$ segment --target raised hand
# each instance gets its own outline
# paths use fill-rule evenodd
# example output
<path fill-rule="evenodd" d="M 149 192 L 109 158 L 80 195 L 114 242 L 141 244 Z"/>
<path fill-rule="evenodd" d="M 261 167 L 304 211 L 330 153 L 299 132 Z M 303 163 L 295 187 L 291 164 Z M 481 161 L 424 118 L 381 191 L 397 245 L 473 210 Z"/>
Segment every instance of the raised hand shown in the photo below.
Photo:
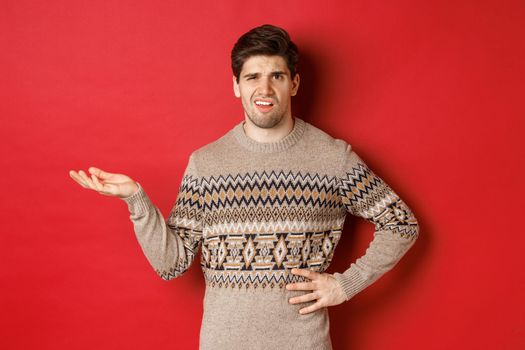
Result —
<path fill-rule="evenodd" d="M 73 170 L 68 171 L 71 178 L 81 185 L 82 187 L 96 191 L 101 194 L 109 196 L 115 196 L 121 198 L 129 197 L 135 193 L 139 188 L 136 182 L 129 177 L 123 174 L 117 174 L 109 173 L 95 167 L 90 167 L 88 170 L 90 174 L 90 177 L 83 171 L 79 169 L 78 173 Z"/>
<path fill-rule="evenodd" d="M 321 273 L 307 269 L 297 269 L 295 268 L 291 270 L 292 274 L 303 276 L 311 280 L 312 281 L 287 284 L 286 289 L 291 290 L 308 290 L 313 292 L 295 297 L 289 299 L 289 303 L 293 304 L 306 302 L 316 300 L 316 302 L 299 310 L 299 314 L 303 314 L 315 311 L 324 307 L 336 305 L 340 304 L 346 300 L 345 293 L 340 285 L 333 275 L 326 273 Z"/>

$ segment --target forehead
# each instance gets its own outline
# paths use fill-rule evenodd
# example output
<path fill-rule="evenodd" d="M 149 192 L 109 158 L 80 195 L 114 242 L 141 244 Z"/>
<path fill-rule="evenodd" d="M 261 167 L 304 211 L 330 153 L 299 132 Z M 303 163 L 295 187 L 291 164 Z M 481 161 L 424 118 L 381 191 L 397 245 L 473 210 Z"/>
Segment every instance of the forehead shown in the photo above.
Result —
<path fill-rule="evenodd" d="M 278 56 L 256 55 L 248 58 L 244 63 L 240 74 L 255 73 L 267 73 L 275 71 L 283 71 L 289 73 L 289 71 L 285 60 L 282 56 Z"/>

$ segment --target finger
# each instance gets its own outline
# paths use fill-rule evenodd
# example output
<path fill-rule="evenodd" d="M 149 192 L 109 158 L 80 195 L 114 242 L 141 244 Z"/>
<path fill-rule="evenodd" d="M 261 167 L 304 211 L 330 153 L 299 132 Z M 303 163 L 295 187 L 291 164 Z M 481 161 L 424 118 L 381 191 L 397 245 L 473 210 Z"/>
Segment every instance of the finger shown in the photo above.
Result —
<path fill-rule="evenodd" d="M 94 167 L 89 167 L 88 171 L 89 171 L 90 174 L 93 174 L 98 177 L 104 180 L 109 179 L 113 174 L 106 172 L 98 168 Z"/>
<path fill-rule="evenodd" d="M 92 181 L 86 174 L 84 171 L 80 170 L 79 173 L 79 174 L 84 181 L 90 189 L 95 189 L 95 187 Z"/>
<path fill-rule="evenodd" d="M 318 277 L 319 273 L 309 269 L 303 269 L 293 268 L 291 272 L 296 275 L 298 275 L 306 277 L 312 280 Z"/>
<path fill-rule="evenodd" d="M 74 180 L 83 187 L 85 188 L 89 188 L 88 187 L 84 180 L 82 179 L 78 173 L 72 170 L 69 173 L 69 174 L 73 179 Z"/>
<path fill-rule="evenodd" d="M 317 302 L 307 307 L 300 309 L 299 312 L 300 314 L 304 314 L 308 313 L 313 312 L 320 309 L 324 307 L 320 301 L 319 299 Z"/>
<path fill-rule="evenodd" d="M 98 177 L 93 174 L 92 173 L 91 178 L 97 191 L 101 192 L 102 190 L 103 192 L 103 185 L 99 182 Z"/>
<path fill-rule="evenodd" d="M 316 292 L 312 292 L 298 297 L 294 297 L 289 299 L 289 303 L 292 304 L 307 302 L 309 301 L 316 300 L 320 297 L 318 295 Z"/>
<path fill-rule="evenodd" d="M 312 282 L 297 282 L 299 283 L 295 283 L 289 284 L 285 287 L 289 290 L 313 290 L 317 289 L 315 284 Z"/>

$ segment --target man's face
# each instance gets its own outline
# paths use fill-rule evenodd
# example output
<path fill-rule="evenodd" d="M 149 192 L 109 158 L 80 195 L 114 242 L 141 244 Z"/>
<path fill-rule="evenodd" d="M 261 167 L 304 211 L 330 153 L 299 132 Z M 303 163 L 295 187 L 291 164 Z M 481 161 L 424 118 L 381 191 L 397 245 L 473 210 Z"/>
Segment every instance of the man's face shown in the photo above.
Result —
<path fill-rule="evenodd" d="M 290 72 L 283 57 L 279 56 L 268 56 L 258 55 L 249 57 L 244 63 L 240 75 L 238 84 L 234 75 L 233 79 L 235 96 L 241 99 L 245 115 L 257 126 L 261 128 L 271 128 L 280 123 L 283 118 L 291 118 L 291 97 L 296 95 L 299 84 L 299 76 L 297 73 L 292 81 Z"/>

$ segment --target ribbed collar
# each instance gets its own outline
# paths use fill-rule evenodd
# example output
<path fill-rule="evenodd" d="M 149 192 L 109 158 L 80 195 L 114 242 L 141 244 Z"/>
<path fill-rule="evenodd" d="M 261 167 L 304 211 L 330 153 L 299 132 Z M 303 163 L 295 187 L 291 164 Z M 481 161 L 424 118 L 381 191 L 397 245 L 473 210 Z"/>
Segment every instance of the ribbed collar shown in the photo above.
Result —
<path fill-rule="evenodd" d="M 290 133 L 278 141 L 270 142 L 258 142 L 246 135 L 243 126 L 244 120 L 237 124 L 232 130 L 234 136 L 239 143 L 244 147 L 252 151 L 257 152 L 270 153 L 282 151 L 292 146 L 303 136 L 306 125 L 305 121 L 297 117 L 294 117 L 294 126 Z"/>

